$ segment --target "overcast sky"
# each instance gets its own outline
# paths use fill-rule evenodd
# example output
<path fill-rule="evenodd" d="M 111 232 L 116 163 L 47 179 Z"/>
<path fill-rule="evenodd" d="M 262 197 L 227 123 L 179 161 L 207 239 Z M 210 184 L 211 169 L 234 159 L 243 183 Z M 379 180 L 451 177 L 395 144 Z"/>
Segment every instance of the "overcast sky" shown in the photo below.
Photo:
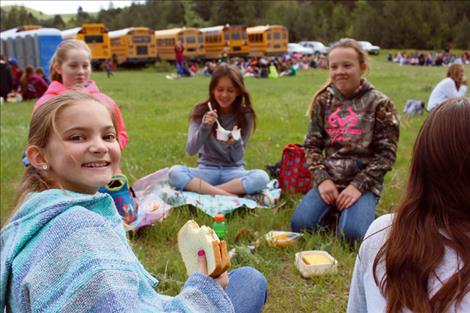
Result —
<path fill-rule="evenodd" d="M 146 2 L 143 0 L 139 0 L 125 1 L 121 0 L 109 1 L 99 1 L 95 0 L 77 1 L 72 0 L 66 1 L 53 0 L 47 1 L 21 0 L 15 1 L 1 0 L 0 2 L 1 6 L 16 5 L 23 5 L 30 8 L 37 10 L 49 15 L 62 14 L 76 13 L 80 5 L 84 11 L 89 12 L 98 12 L 101 8 L 106 9 L 109 7 L 109 3 L 113 2 L 114 8 L 130 6 L 134 2 Z"/>

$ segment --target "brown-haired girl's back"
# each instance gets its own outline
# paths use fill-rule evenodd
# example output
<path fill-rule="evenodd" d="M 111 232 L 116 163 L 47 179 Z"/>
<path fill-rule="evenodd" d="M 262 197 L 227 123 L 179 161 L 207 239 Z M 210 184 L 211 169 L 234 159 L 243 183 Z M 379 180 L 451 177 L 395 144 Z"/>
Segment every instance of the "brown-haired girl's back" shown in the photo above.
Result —
<path fill-rule="evenodd" d="M 388 313 L 407 312 L 469 312 L 470 303 L 470 135 L 468 124 L 470 117 L 470 98 L 460 98 L 447 101 L 433 111 L 423 125 L 415 143 L 407 188 L 396 213 L 382 216 L 371 225 L 361 246 L 354 270 L 349 299 L 348 312 L 384 312 Z"/>

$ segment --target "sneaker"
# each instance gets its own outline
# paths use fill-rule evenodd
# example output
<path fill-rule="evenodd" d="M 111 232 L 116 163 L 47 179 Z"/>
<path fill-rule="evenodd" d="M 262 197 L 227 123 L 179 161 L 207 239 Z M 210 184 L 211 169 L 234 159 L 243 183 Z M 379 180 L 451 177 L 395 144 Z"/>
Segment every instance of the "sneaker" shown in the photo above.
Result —
<path fill-rule="evenodd" d="M 130 189 L 129 189 L 127 177 L 123 175 L 115 175 L 109 183 L 105 186 L 101 187 L 99 191 L 109 194 L 113 198 L 116 208 L 118 212 L 122 217 L 124 222 L 129 225 L 137 219 L 137 208 L 132 198 Z"/>
<path fill-rule="evenodd" d="M 245 197 L 252 200 L 256 201 L 258 205 L 262 206 L 263 207 L 269 207 L 275 204 L 275 200 L 271 195 L 267 189 L 265 189 L 261 191 L 261 192 L 253 194 L 247 195 Z"/>

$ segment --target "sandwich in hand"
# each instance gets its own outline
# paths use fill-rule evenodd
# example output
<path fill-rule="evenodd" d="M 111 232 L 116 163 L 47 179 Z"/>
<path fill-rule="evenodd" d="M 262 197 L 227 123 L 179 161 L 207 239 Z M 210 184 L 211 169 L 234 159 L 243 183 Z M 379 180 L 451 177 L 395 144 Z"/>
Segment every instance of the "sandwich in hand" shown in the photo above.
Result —
<path fill-rule="evenodd" d="M 226 242 L 224 240 L 220 240 L 212 229 L 206 226 L 199 226 L 195 221 L 190 220 L 178 231 L 178 247 L 189 275 L 194 272 L 198 272 L 198 251 L 204 250 L 207 262 L 208 275 L 214 278 L 216 278 L 229 269 L 230 263 Z"/>

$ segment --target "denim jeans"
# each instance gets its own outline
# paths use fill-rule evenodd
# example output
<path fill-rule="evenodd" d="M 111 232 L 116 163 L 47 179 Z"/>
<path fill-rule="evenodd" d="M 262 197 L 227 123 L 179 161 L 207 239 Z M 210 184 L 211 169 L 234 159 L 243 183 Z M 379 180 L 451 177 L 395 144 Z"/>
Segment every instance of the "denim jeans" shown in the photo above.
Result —
<path fill-rule="evenodd" d="M 378 199 L 377 196 L 370 192 L 365 192 L 352 206 L 343 210 L 340 214 L 339 222 L 337 226 L 337 234 L 339 238 L 344 238 L 351 243 L 357 240 L 362 240 L 369 226 L 375 218 L 375 210 Z M 291 229 L 296 232 L 301 232 L 305 230 L 312 232 L 320 227 L 324 226 L 324 219 L 336 209 L 324 202 L 320 196 L 318 188 L 314 187 L 306 194 L 297 207 L 291 219 Z"/>
<path fill-rule="evenodd" d="M 251 170 L 245 170 L 243 166 L 229 167 L 217 167 L 213 166 L 199 165 L 198 168 L 192 168 L 180 165 L 175 165 L 170 169 L 169 176 L 169 183 L 179 190 L 184 190 L 184 187 L 194 178 L 199 178 L 214 186 L 226 183 L 235 179 L 240 178 L 244 189 L 247 194 L 252 194 L 263 190 L 269 182 L 269 176 L 265 171 L 257 169 Z"/>
<path fill-rule="evenodd" d="M 229 272 L 229 283 L 225 290 L 232 302 L 236 313 L 254 313 L 261 312 L 267 297 L 267 282 L 262 273 L 251 267 L 242 267 Z"/>

